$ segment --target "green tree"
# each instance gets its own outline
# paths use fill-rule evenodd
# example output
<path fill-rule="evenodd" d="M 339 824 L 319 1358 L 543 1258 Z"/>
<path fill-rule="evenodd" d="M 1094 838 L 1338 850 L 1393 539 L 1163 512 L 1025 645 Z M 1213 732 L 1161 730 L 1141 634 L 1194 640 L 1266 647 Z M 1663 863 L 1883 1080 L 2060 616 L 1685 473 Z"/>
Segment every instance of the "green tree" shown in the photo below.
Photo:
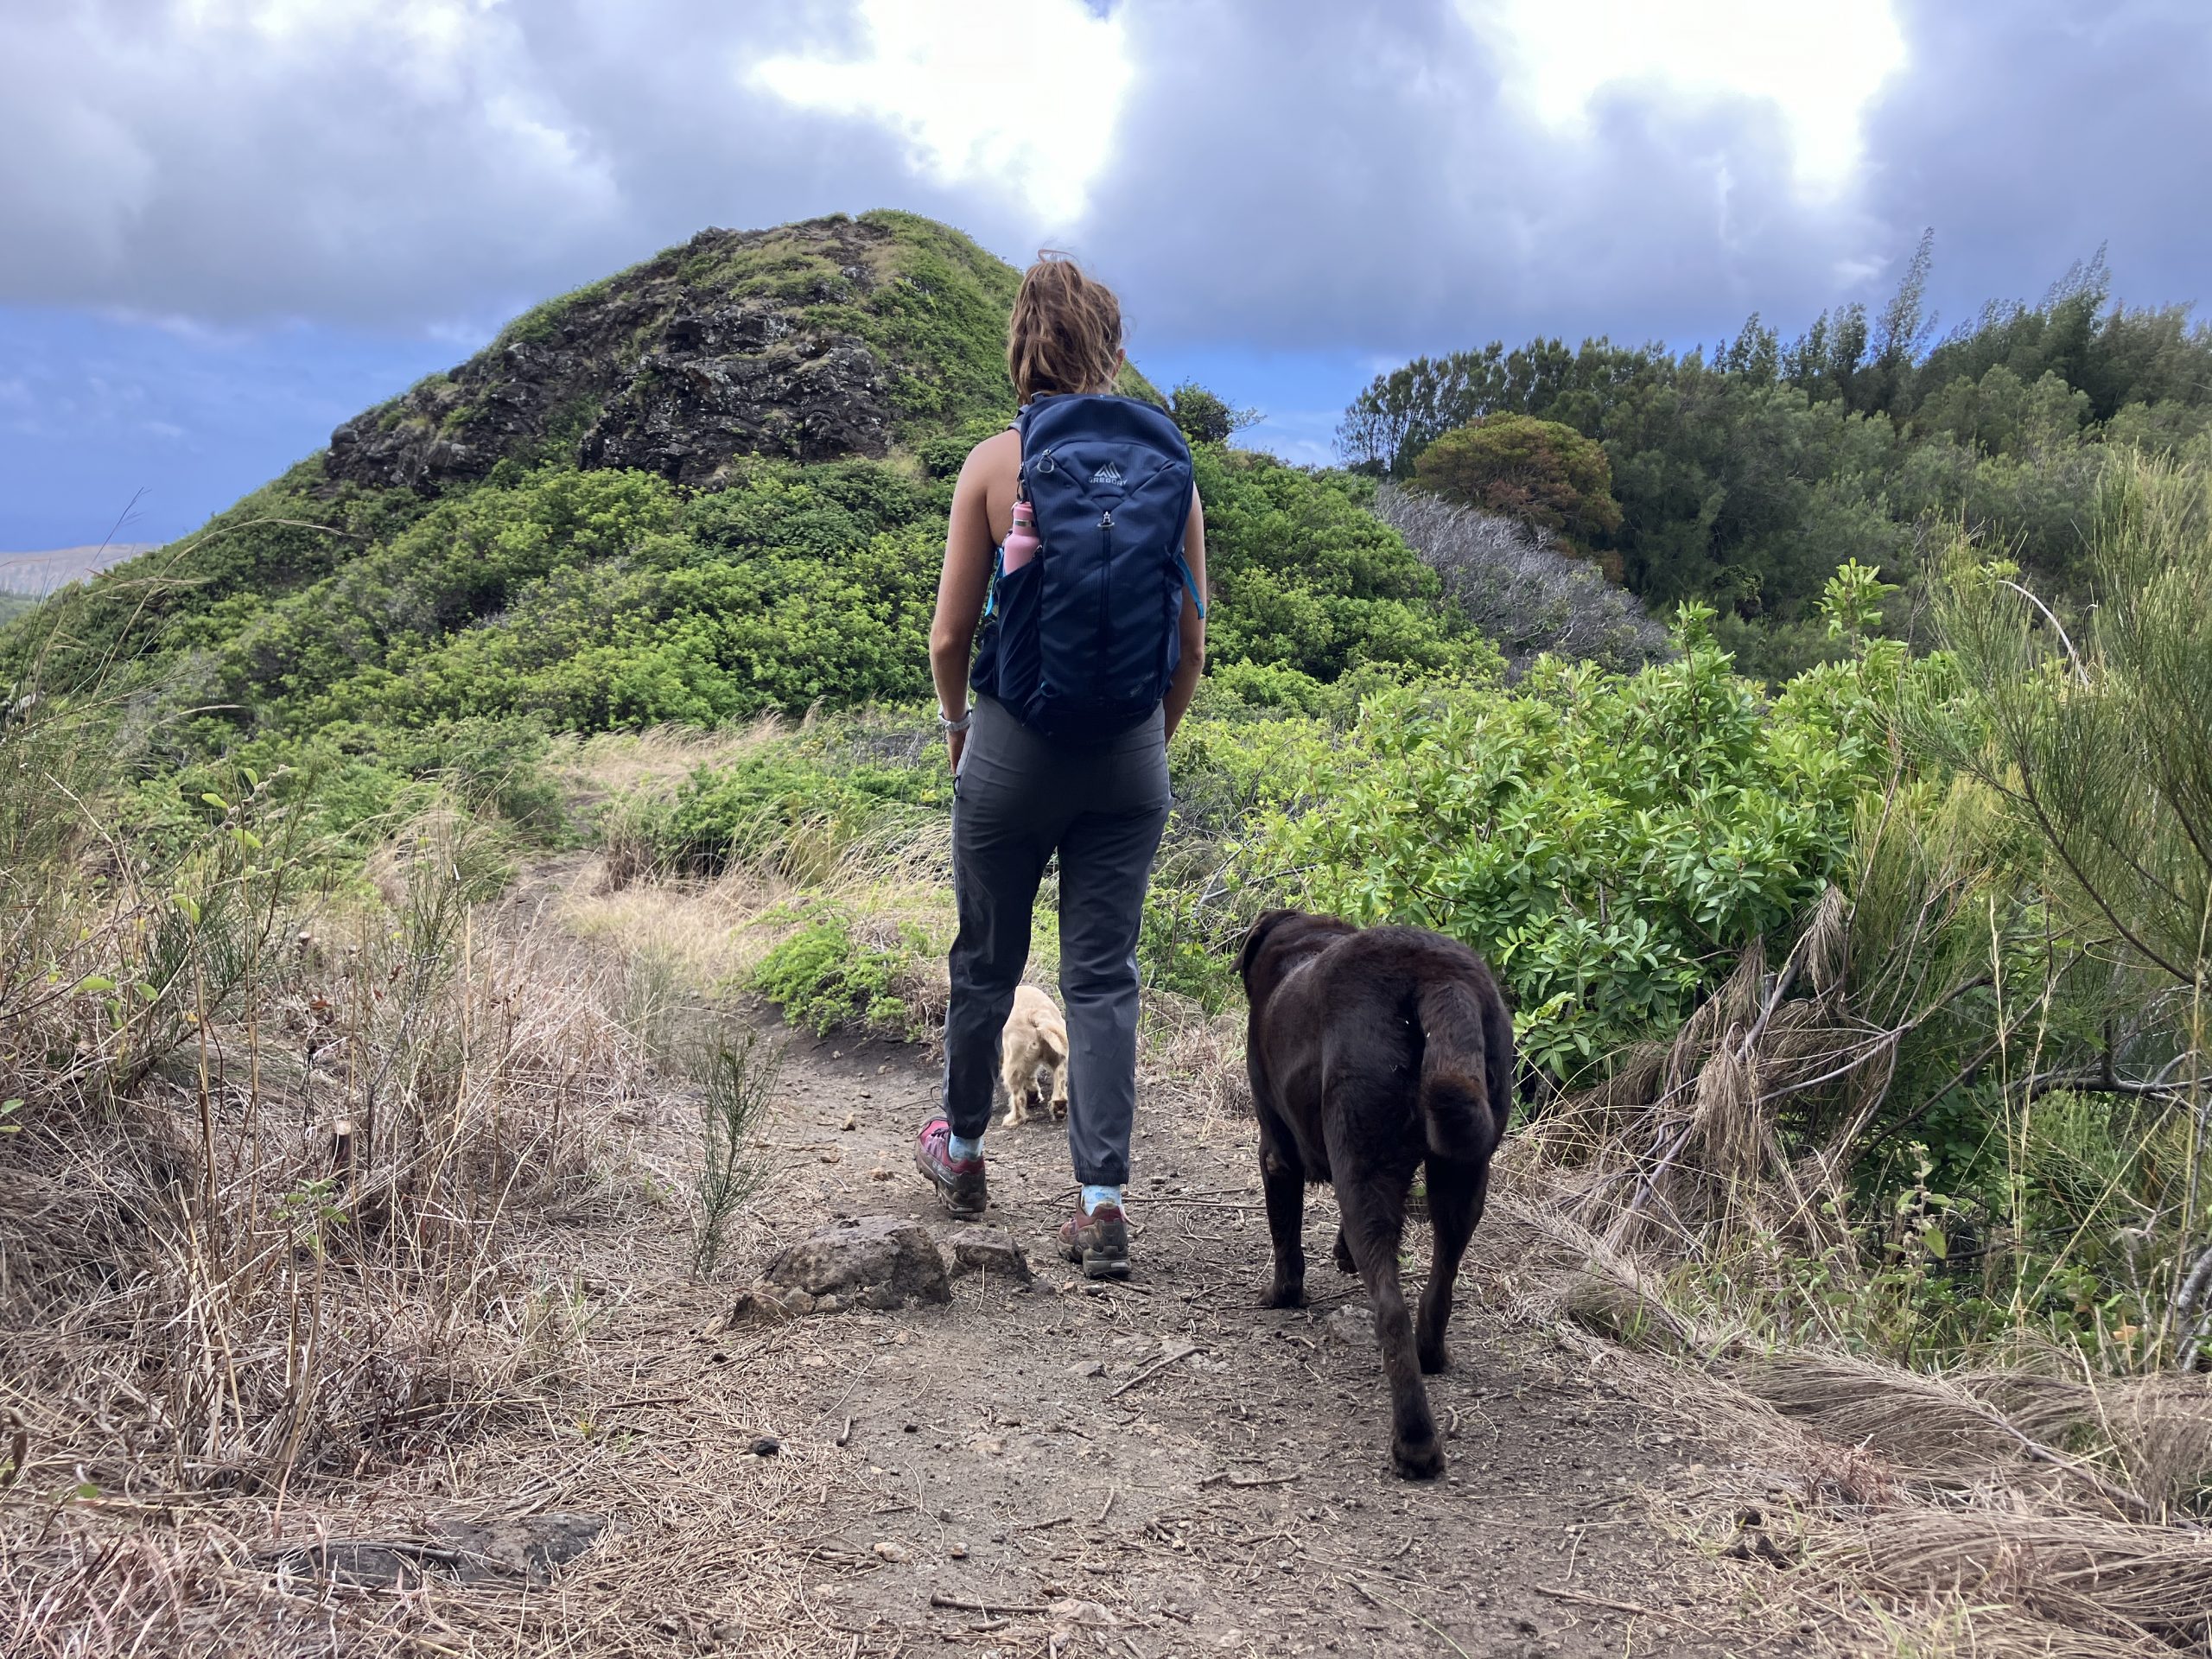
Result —
<path fill-rule="evenodd" d="M 1217 395 L 1192 381 L 1186 380 L 1175 387 L 1169 398 L 1169 412 L 1189 441 L 1194 443 L 1225 444 L 1237 432 L 1257 423 L 1262 415 L 1257 409 L 1233 407 Z"/>
<path fill-rule="evenodd" d="M 1619 529 L 1622 512 L 1611 492 L 1611 468 L 1604 448 L 1562 423 L 1499 414 L 1440 435 L 1422 454 L 1414 467 L 1415 484 L 1452 500 L 1511 516 L 1584 546 Z"/>

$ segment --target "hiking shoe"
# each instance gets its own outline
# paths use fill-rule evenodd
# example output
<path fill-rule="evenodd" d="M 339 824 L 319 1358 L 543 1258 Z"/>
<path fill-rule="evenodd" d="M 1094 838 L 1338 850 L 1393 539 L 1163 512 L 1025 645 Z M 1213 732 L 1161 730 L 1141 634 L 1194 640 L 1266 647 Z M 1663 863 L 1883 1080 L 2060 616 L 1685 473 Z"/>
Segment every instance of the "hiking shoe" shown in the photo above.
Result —
<path fill-rule="evenodd" d="M 1080 1212 L 1062 1224 L 1058 1236 L 1061 1253 L 1069 1261 L 1081 1263 L 1086 1277 L 1128 1279 L 1130 1271 L 1127 1226 L 1123 1213 L 1116 1205 L 1103 1204 L 1088 1214 Z"/>
<path fill-rule="evenodd" d="M 945 1212 L 955 1220 L 976 1220 L 983 1216 L 988 1201 L 984 1160 L 980 1154 L 967 1160 L 955 1160 L 950 1151 L 950 1128 L 948 1120 L 941 1115 L 927 1122 L 919 1133 L 914 1153 L 915 1166 L 932 1185 Z"/>

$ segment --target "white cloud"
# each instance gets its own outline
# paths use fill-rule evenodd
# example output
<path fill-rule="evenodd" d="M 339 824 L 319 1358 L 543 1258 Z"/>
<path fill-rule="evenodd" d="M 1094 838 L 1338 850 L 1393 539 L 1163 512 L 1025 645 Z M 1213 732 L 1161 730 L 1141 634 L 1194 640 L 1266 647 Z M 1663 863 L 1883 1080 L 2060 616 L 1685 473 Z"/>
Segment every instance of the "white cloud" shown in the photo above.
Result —
<path fill-rule="evenodd" d="M 1013 188 L 1042 221 L 1058 226 L 1072 225 L 1084 211 L 1090 185 L 1109 158 L 1132 71 L 1120 18 L 1096 15 L 1079 0 L 860 0 L 869 48 L 865 56 L 779 55 L 753 64 L 748 79 L 799 108 L 874 118 L 900 136 L 916 168 L 944 186 L 997 182 Z"/>
<path fill-rule="evenodd" d="M 1587 128 L 1592 103 L 1603 92 L 1626 87 L 1677 100 L 1736 97 L 1770 101 L 1778 108 L 1788 130 L 1795 182 L 1810 195 L 1834 195 L 1853 183 L 1863 156 L 1863 111 L 1885 80 L 1905 64 L 1906 48 L 1889 0 L 1457 0 L 1462 14 L 1478 35 L 1504 47 L 1514 72 L 1506 83 L 1510 93 L 1540 121 L 1555 129 Z"/>

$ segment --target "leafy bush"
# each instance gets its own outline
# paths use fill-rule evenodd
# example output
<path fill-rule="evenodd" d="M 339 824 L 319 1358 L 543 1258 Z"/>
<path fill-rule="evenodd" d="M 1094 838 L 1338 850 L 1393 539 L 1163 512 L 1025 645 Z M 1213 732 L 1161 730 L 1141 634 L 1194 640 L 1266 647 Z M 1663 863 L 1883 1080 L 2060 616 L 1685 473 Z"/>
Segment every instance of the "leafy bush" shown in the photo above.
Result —
<path fill-rule="evenodd" d="M 1710 352 L 1543 339 L 1420 359 L 1380 375 L 1350 405 L 1338 432 L 1339 450 L 1353 467 L 1399 480 L 1412 476 L 1429 447 L 1471 422 L 1526 417 L 1558 423 L 1604 447 L 1622 520 L 1607 541 L 1628 586 L 1650 606 L 1705 599 L 1758 631 L 1809 617 L 1828 573 L 1849 558 L 1895 573 L 1914 558 L 1923 536 L 1957 522 L 2035 575 L 2063 611 L 2085 603 L 2093 572 L 2082 533 L 2107 455 L 2129 446 L 2177 455 L 2212 426 L 2212 328 L 2181 306 L 2133 309 L 2113 303 L 2101 257 L 2070 270 L 2038 305 L 1997 304 L 1930 347 L 1923 302 L 1929 250 L 1923 245 L 1879 317 L 1847 305 L 1787 343 L 1755 314 L 1734 339 Z M 1802 638 L 1770 656 L 1747 645 L 1745 659 L 1776 678 L 1807 658 Z"/>
<path fill-rule="evenodd" d="M 1675 631 L 1680 659 L 1624 677 L 1547 658 L 1511 694 L 1411 689 L 1370 698 L 1350 744 L 1313 744 L 1297 795 L 1255 825 L 1243 879 L 1358 922 L 1408 921 L 1460 938 L 1487 955 L 1518 1003 L 1517 1026 L 1531 1059 L 1565 1077 L 1637 1039 L 1666 1033 L 1728 970 L 1750 941 L 1789 927 L 1839 869 L 1850 842 L 1853 804 L 1888 760 L 1879 712 L 1862 680 L 1847 671 L 1796 683 L 1769 706 L 1710 641 L 1708 612 L 1686 610 Z"/>
<path fill-rule="evenodd" d="M 1206 512 L 1208 575 L 1216 599 L 1209 627 L 1209 663 L 1245 662 L 1292 669 L 1317 681 L 1333 682 L 1363 664 L 1394 665 L 1413 671 L 1481 675 L 1499 671 L 1497 654 L 1443 598 L 1441 584 L 1392 531 L 1363 509 L 1351 480 L 1300 471 L 1264 456 L 1201 448 L 1195 455 L 1198 487 Z"/>
<path fill-rule="evenodd" d="M 1492 415 L 1440 435 L 1420 456 L 1413 471 L 1416 485 L 1452 501 L 1505 515 L 1582 546 L 1619 528 L 1622 511 L 1611 494 L 1611 467 L 1603 448 L 1563 423 L 1509 414 Z"/>
<path fill-rule="evenodd" d="M 1235 433 L 1258 422 L 1263 416 L 1259 410 L 1232 407 L 1218 396 L 1192 380 L 1176 385 L 1168 402 L 1169 412 L 1191 443 L 1226 444 Z"/>
<path fill-rule="evenodd" d="M 825 906 L 816 908 L 798 927 L 765 956 L 750 977 L 749 987 L 779 1007 L 791 1024 L 821 1036 L 842 1028 L 855 1028 L 899 1039 L 916 1040 L 923 1036 L 907 993 L 918 960 L 931 953 L 928 938 L 912 924 L 898 924 L 887 944 L 868 943 L 857 920 L 843 910 Z"/>

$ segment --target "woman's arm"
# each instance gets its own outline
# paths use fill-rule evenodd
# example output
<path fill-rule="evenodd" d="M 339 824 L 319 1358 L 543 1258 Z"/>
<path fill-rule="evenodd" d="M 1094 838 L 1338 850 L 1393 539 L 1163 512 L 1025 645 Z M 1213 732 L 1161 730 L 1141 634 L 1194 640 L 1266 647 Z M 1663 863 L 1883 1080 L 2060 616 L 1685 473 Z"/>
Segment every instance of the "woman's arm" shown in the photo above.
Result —
<path fill-rule="evenodd" d="M 988 509 L 987 463 L 982 445 L 963 463 L 950 511 L 946 551 L 930 637 L 931 669 L 940 711 L 949 719 L 963 719 L 968 704 L 969 668 L 976 631 L 990 582 L 994 549 Z M 948 733 L 949 759 L 956 772 L 964 744 L 965 732 Z"/>
<path fill-rule="evenodd" d="M 1165 728 L 1167 737 L 1172 739 L 1195 693 L 1205 660 L 1206 623 L 1195 599 L 1186 591 L 1179 620 L 1180 658 L 1165 700 Z M 1207 594 L 1205 530 L 1202 505 L 1194 488 L 1185 535 L 1185 556 L 1198 594 Z"/>

